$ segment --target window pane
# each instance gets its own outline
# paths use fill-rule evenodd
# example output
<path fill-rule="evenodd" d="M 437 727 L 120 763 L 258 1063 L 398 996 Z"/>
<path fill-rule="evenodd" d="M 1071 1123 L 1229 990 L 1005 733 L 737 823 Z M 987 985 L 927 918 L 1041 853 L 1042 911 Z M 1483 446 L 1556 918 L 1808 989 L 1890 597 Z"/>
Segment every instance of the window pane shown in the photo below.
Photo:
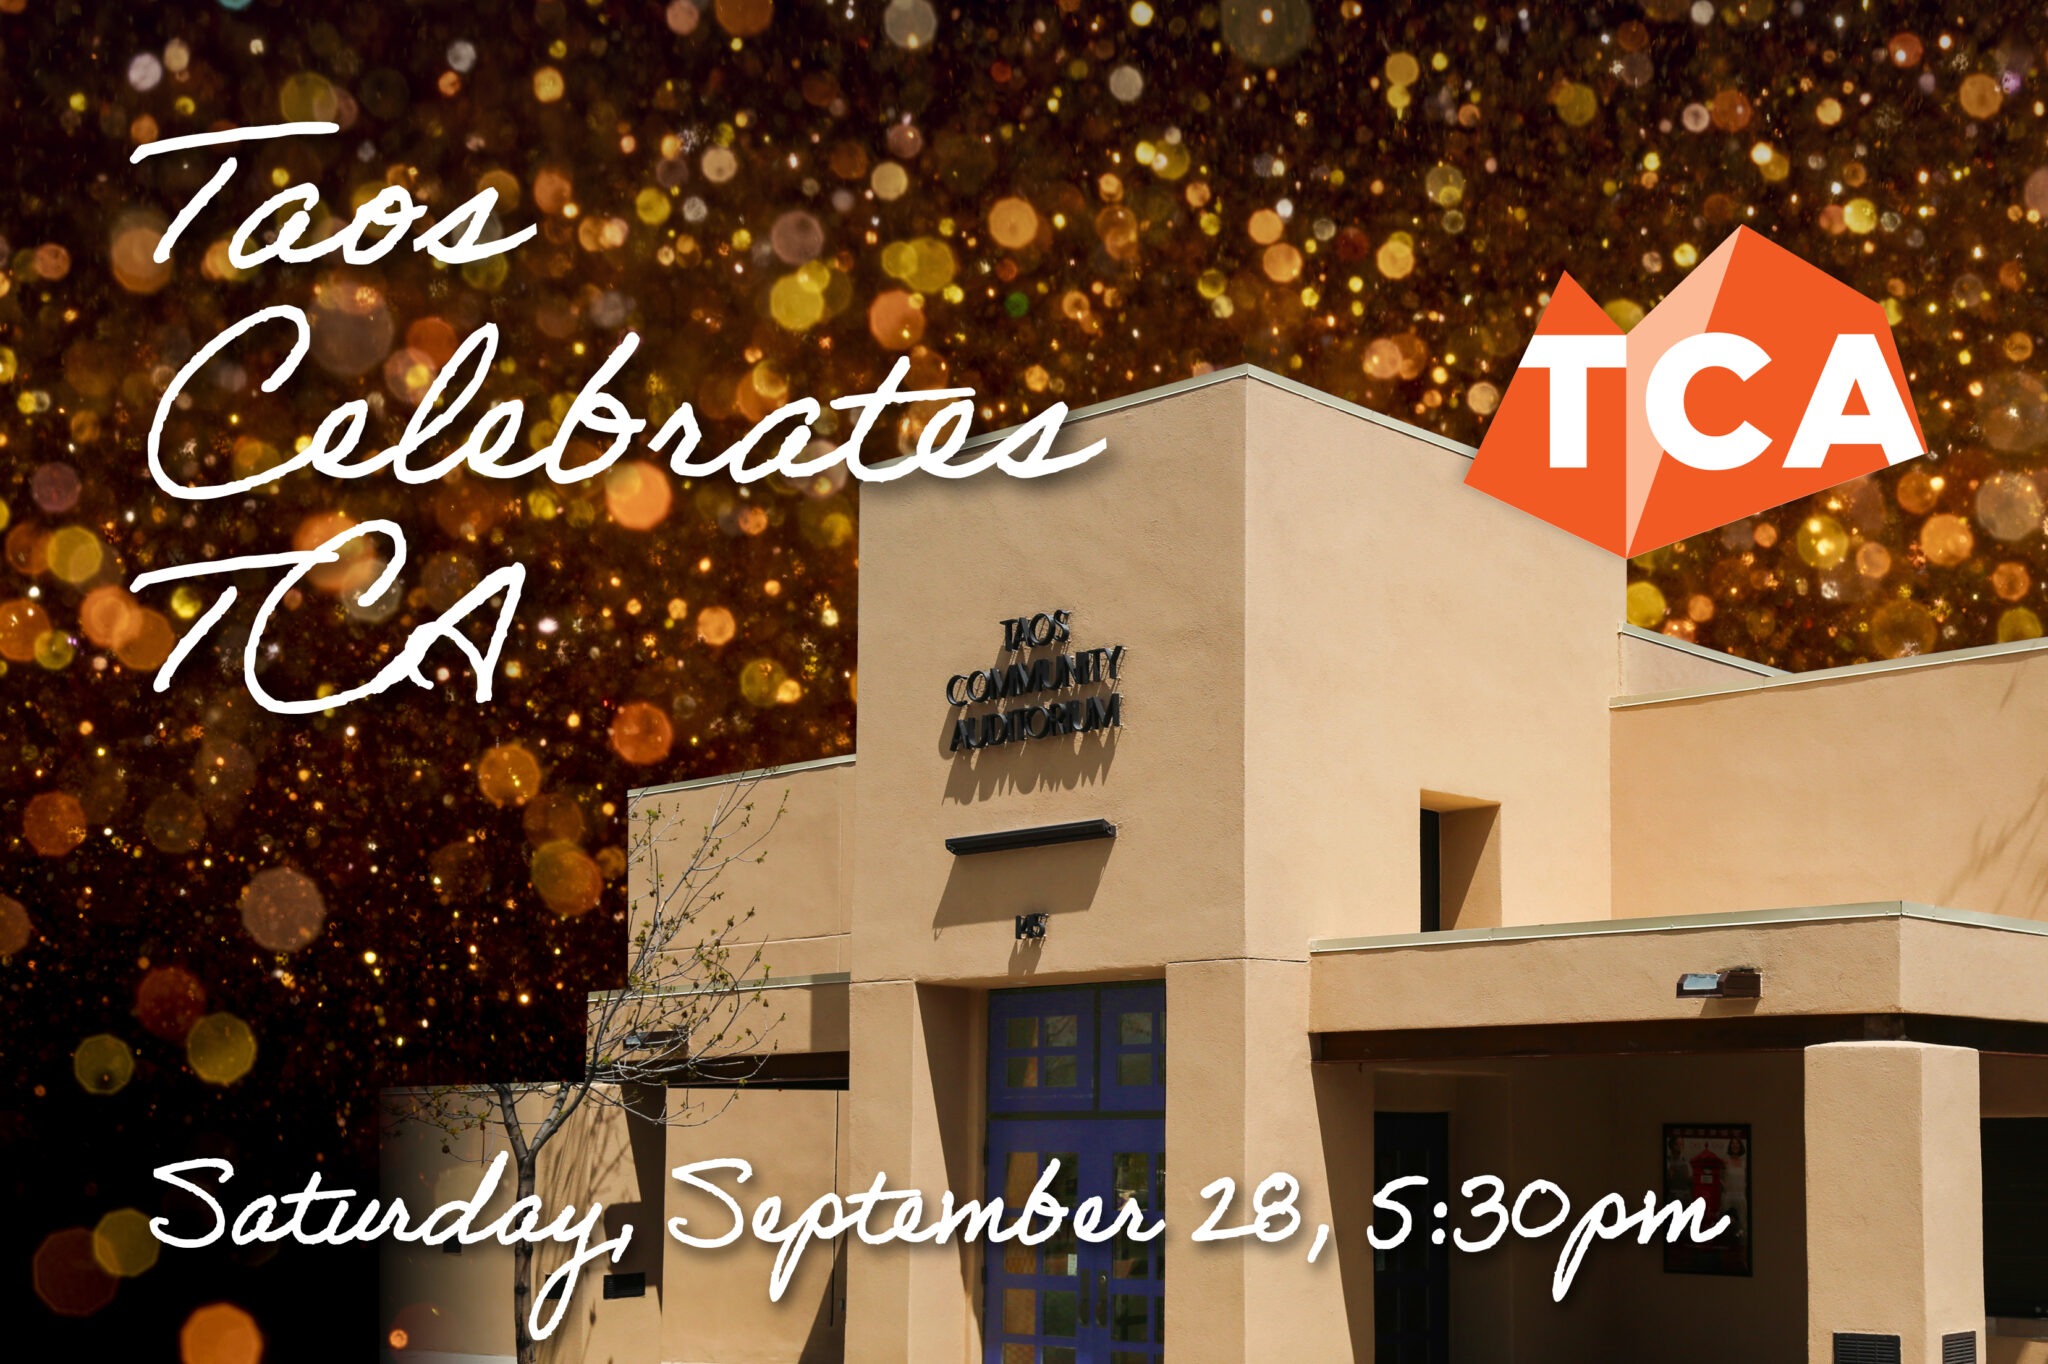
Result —
<path fill-rule="evenodd" d="M 1009 1088 L 1038 1087 L 1038 1057 L 1014 1057 L 1007 1060 L 1006 1067 L 1006 1081 Z"/>
<path fill-rule="evenodd" d="M 1150 1160 L 1146 1152 L 1115 1152 L 1111 1160 L 1116 1212 L 1121 1213 L 1128 1202 L 1135 1202 L 1140 1209 L 1149 1208 L 1151 1201 Z M 1147 1278 L 1150 1273 L 1150 1243 L 1137 1241 L 1120 1234 L 1113 1240 L 1112 1273 L 1115 1278 Z M 1138 1225 L 1142 1228 L 1145 1222 L 1140 1218 Z"/>
<path fill-rule="evenodd" d="M 1029 1195 L 1036 1182 L 1040 1168 L 1037 1154 L 1028 1152 L 1011 1152 L 1008 1157 L 1005 1169 L 1003 1196 L 1006 1202 L 1012 1206 L 1020 1205 Z"/>
<path fill-rule="evenodd" d="M 1038 1045 L 1038 1020 L 1034 1017 L 1021 1017 L 1008 1019 L 1006 1041 L 1009 1048 L 1030 1048 Z"/>
<path fill-rule="evenodd" d="M 1150 1012 L 1125 1012 L 1120 1015 L 1119 1037 L 1122 1045 L 1150 1045 L 1153 1040 L 1154 1015 Z"/>
<path fill-rule="evenodd" d="M 1073 1230 L 1072 1219 L 1070 1215 L 1043 1245 L 1044 1274 L 1071 1278 L 1078 1274 L 1077 1240 Z M 1060 1168 L 1049 1187 L 1052 1197 L 1071 1212 L 1077 1201 L 1078 1179 L 1078 1155 L 1074 1153 L 1058 1153 L 1053 1157 L 1060 1161 Z"/>
<path fill-rule="evenodd" d="M 1034 1364 L 1034 1346 L 1027 1344 L 1013 1344 L 1004 1345 L 1002 1358 L 1003 1364 Z"/>
<path fill-rule="evenodd" d="M 1046 1058 L 1045 1074 L 1047 1087 L 1072 1087 L 1078 1084 L 1078 1058 L 1072 1055 L 1053 1055 Z"/>
<path fill-rule="evenodd" d="M 1120 1086 L 1147 1086 L 1154 1083 L 1153 1056 L 1147 1052 L 1120 1054 L 1117 1059 L 1117 1078 Z"/>
<path fill-rule="evenodd" d="M 1116 1208 L 1120 1209 L 1127 1200 L 1134 1200 L 1142 1208 L 1150 1208 L 1148 1170 L 1149 1164 L 1147 1152 L 1116 1152 L 1113 1156 L 1113 1184 Z"/>
<path fill-rule="evenodd" d="M 1148 1277 L 1148 1257 L 1149 1243 L 1136 1241 L 1126 1236 L 1117 1236 L 1113 1244 L 1112 1275 L 1119 1279 L 1143 1279 Z"/>
<path fill-rule="evenodd" d="M 1010 1241 L 1005 1248 L 1002 1263 L 1003 1272 L 1011 1274 L 1034 1274 L 1038 1272 L 1037 1253 L 1036 1248 L 1023 1245 L 1016 1241 Z"/>
<path fill-rule="evenodd" d="M 1010 1334 L 1034 1334 L 1036 1322 L 1036 1292 L 1028 1289 L 1005 1289 L 1004 1294 L 1003 1319 L 1003 1330 Z"/>
<path fill-rule="evenodd" d="M 1049 1016 L 1045 1020 L 1045 1045 L 1052 1047 L 1072 1047 L 1078 1045 L 1078 1016 L 1071 1014 Z"/>
<path fill-rule="evenodd" d="M 1129 1341 L 1142 1342 L 1147 1339 L 1148 1311 L 1149 1298 L 1145 1296 L 1118 1294 L 1112 1297 L 1111 1339 L 1115 1341 Z"/>
<path fill-rule="evenodd" d="M 1050 1346 L 1043 1351 L 1043 1364 L 1078 1364 L 1075 1347 L 1064 1346 Z"/>
<path fill-rule="evenodd" d="M 1044 1294 L 1045 1308 L 1042 1335 L 1071 1337 L 1075 1335 L 1078 1309 L 1078 1294 L 1072 1291 L 1049 1291 Z"/>

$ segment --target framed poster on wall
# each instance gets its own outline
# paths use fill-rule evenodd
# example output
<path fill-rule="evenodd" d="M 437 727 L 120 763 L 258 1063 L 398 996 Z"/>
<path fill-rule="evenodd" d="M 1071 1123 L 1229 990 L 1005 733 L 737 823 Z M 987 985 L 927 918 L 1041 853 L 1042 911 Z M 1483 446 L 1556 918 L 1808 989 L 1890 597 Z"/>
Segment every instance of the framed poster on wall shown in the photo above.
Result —
<path fill-rule="evenodd" d="M 1698 1197 L 1706 1205 L 1699 1226 L 1712 1227 L 1724 1214 L 1730 1220 L 1719 1236 L 1701 1244 L 1686 1236 L 1664 1245 L 1664 1270 L 1668 1273 L 1747 1275 L 1752 1273 L 1751 1207 L 1752 1165 L 1751 1129 L 1748 1124 L 1664 1124 L 1663 1131 L 1664 1198 L 1687 1203 Z"/>

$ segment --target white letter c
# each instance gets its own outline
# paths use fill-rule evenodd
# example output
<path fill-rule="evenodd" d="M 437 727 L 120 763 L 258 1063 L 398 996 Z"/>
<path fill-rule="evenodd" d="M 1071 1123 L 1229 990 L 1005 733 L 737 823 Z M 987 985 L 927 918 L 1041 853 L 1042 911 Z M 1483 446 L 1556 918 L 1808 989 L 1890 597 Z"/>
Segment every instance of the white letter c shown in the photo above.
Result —
<path fill-rule="evenodd" d="M 1661 356 L 1651 370 L 1643 398 L 1651 432 L 1668 455 L 1685 465 L 1704 471 L 1730 470 L 1750 463 L 1769 446 L 1771 438 L 1747 421 L 1729 433 L 1717 436 L 1701 433 L 1686 413 L 1686 392 L 1693 378 L 1705 368 L 1727 369 L 1745 381 L 1770 361 L 1768 353 L 1750 339 L 1735 333 L 1705 332 L 1680 340 Z"/>

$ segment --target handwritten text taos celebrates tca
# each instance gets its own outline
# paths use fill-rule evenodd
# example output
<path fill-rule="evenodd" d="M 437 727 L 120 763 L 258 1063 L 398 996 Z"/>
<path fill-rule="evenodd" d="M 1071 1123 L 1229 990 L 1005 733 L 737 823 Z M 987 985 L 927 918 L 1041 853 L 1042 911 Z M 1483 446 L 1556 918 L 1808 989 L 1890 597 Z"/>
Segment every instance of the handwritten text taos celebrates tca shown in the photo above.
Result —
<path fill-rule="evenodd" d="M 606 390 L 640 345 L 630 330 L 582 386 L 546 446 L 514 456 L 525 406 L 516 398 L 487 407 L 451 450 L 452 428 L 478 396 L 497 359 L 498 326 L 486 322 L 465 338 L 426 389 L 399 439 L 380 449 L 364 449 L 371 407 L 360 397 L 335 406 L 291 458 L 231 482 L 195 486 L 172 476 L 162 454 L 166 424 L 195 375 L 236 340 L 272 324 L 290 324 L 291 348 L 260 386 L 273 393 L 291 378 L 310 347 L 313 331 L 302 308 L 280 303 L 256 311 L 220 332 L 185 363 L 162 394 L 148 435 L 147 458 L 152 479 L 169 496 L 194 502 L 234 497 L 303 469 L 346 480 L 387 472 L 408 485 L 435 482 L 461 467 L 480 478 L 515 479 L 541 473 L 560 484 L 585 481 L 610 469 L 649 425 Z M 800 481 L 843 462 L 851 475 L 868 483 L 894 480 L 917 470 L 955 480 L 993 469 L 1026 479 L 1078 466 L 1104 450 L 1102 441 L 1056 456 L 1050 451 L 1069 410 L 1056 402 L 963 460 L 977 411 L 973 388 L 902 391 L 910 360 L 902 358 L 874 391 L 832 399 L 831 408 L 854 414 L 847 440 L 822 453 L 810 453 L 822 407 L 814 397 L 787 402 L 718 454 L 697 459 L 702 433 L 690 403 L 681 404 L 645 442 L 678 476 L 701 477 L 723 472 L 744 485 L 776 473 Z M 304 699 L 275 698 L 258 681 L 257 666 L 270 616 L 308 573 L 339 560 L 347 543 L 375 534 L 391 540 L 390 559 L 359 600 L 370 607 L 395 586 L 406 557 L 406 537 L 395 521 L 373 520 L 350 526 L 313 549 L 249 555 L 151 570 L 131 580 L 135 592 L 170 581 L 270 568 L 286 570 L 257 612 L 244 653 L 245 683 L 257 703 L 276 713 L 322 712 L 383 691 L 405 678 L 431 688 L 420 667 L 427 652 L 444 638 L 465 652 L 474 670 L 478 702 L 491 699 L 493 673 L 526 576 L 523 564 L 506 565 L 489 574 L 436 620 L 420 626 L 375 677 L 352 689 Z M 229 264 L 247 270 L 273 260 L 303 265 L 338 253 L 350 265 L 372 264 L 392 252 L 429 211 L 401 186 L 388 186 L 364 202 L 345 227 L 305 244 L 320 192 L 303 181 L 276 193 L 242 221 L 228 241 Z M 509 252 L 536 235 L 533 225 L 509 236 L 480 240 L 497 204 L 496 190 L 484 188 L 414 239 L 411 246 L 450 266 Z M 229 129 L 160 140 L 137 148 L 131 161 L 248 141 L 340 131 L 332 122 L 299 122 Z M 862 446 L 887 408 L 939 403 L 911 454 L 867 464 Z M 178 213 L 156 247 L 156 262 L 167 262 L 176 242 L 234 175 L 238 162 L 231 155 Z M 229 585 L 172 651 L 156 675 L 154 690 L 166 691 L 182 661 L 232 607 L 237 589 Z M 480 650 L 458 626 L 472 613 L 502 595 L 489 644 Z M 609 441 L 596 457 L 567 465 L 571 439 L 580 432 Z M 780 436 L 772 454 L 756 459 L 757 448 Z"/>

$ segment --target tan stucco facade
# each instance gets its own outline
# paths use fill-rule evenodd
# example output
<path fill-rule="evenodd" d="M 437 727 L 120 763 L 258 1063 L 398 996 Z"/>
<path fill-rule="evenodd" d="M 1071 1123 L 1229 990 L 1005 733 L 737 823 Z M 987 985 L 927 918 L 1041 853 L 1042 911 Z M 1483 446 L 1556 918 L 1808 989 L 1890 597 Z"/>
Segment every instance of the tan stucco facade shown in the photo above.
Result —
<path fill-rule="evenodd" d="M 1059 1364 L 1380 1359 L 1398 1264 L 1373 1246 L 1375 1184 L 1422 1146 L 1377 1150 L 1378 1133 L 1437 1131 L 1450 1227 L 1476 1235 L 1466 1179 L 1559 1185 L 1574 1209 L 1560 1228 L 1412 1270 L 1417 1302 L 1448 1300 L 1448 1325 L 1398 1357 L 1466 1361 L 1834 1359 L 1835 1335 L 1897 1337 L 1901 1361 L 1940 1364 L 1964 1332 L 1977 1360 L 2040 1359 L 2025 1323 L 1988 1319 L 1979 1124 L 2048 1115 L 2048 805 L 2048 650 L 2025 647 L 1794 677 L 1620 626 L 1624 565 L 1604 552 L 1462 486 L 1471 452 L 1257 371 L 1230 371 L 1081 413 L 1063 441 L 1109 443 L 1092 463 L 1044 480 L 907 478 L 863 491 L 859 753 L 764 776 L 754 800 L 781 813 L 761 864 L 732 867 L 723 886 L 769 969 L 776 1065 L 748 1088 L 675 1090 L 670 1107 L 709 1119 L 637 1140 L 593 1118 L 550 1177 L 579 1203 L 603 1187 L 646 1238 L 646 1296 L 578 1302 L 545 1359 L 660 1364 L 835 1360 Z M 757 1166 L 741 1205 L 888 1186 L 983 1198 L 999 1134 L 1017 1129 L 990 1010 L 1020 988 L 1068 996 L 1132 981 L 1164 984 L 1163 1099 L 1141 1116 L 1161 1133 L 1167 1277 L 1144 1347 L 1000 1345 L 988 1276 L 1013 1272 L 979 1245 L 815 1248 L 782 1303 L 767 1301 L 769 1249 L 749 1239 L 716 1253 L 681 1247 L 662 1223 L 723 1215 L 668 1174 L 686 1161 L 740 1154 Z M 1681 1272 L 1633 1236 L 1595 1243 L 1561 1303 L 1551 1280 L 1571 1223 L 1605 1193 L 1664 1196 L 1673 1126 L 1745 1131 L 1744 1272 Z M 386 1294 L 417 1321 L 411 1352 L 447 1364 L 510 1356 L 508 1254 L 413 1252 L 393 1258 Z M 1115 679 L 1004 703 L 950 704 L 951 678 L 1094 648 L 1117 649 Z M 1250 1191 L 1277 1170 L 1299 1180 L 1300 1233 L 1192 1243 L 1220 1176 Z M 1031 705 L 1117 696 L 1120 725 L 956 751 L 956 721 Z M 691 837 L 733 778 L 636 791 L 631 808 Z M 396 1141 L 391 1188 L 441 1187 L 475 1167 Z M 947 841 L 1095 821 L 1114 835 L 959 853 Z M 1756 998 L 1678 998 L 1681 974 L 1756 970 Z M 1059 610 L 1071 640 L 1013 651 L 999 622 Z M 1423 932 L 1422 886 L 1435 886 L 1437 928 Z M 1085 1142 L 1084 1117 L 1046 1141 Z"/>

